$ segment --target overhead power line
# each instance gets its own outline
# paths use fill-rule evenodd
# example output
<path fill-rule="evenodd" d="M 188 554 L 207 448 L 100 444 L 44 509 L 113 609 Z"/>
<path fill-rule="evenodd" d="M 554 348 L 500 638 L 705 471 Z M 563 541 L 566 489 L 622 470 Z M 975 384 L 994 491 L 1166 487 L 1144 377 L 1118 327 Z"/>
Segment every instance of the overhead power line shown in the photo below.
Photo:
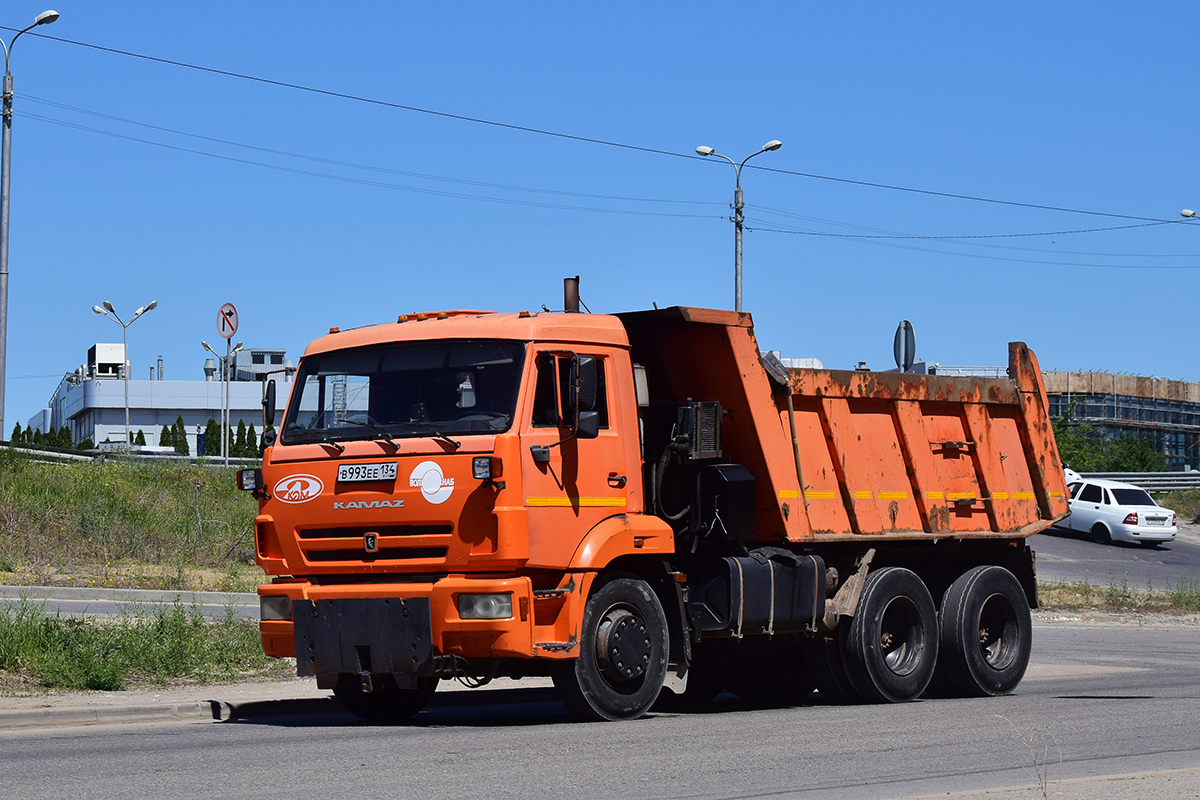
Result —
<path fill-rule="evenodd" d="M 704 159 L 696 155 L 614 141 L 442 111 L 257 76 L 63 38 L 30 31 L 30 35 L 56 42 L 177 67 L 335 98 L 521 132 L 644 153 L 700 161 Z M 832 176 L 749 164 L 748 168 L 766 172 L 878 189 L 1022 208 L 1150 222 L 1158 222 L 1155 218 L 999 199 Z M 0 26 L 2 30 L 14 31 L 18 29 Z"/>

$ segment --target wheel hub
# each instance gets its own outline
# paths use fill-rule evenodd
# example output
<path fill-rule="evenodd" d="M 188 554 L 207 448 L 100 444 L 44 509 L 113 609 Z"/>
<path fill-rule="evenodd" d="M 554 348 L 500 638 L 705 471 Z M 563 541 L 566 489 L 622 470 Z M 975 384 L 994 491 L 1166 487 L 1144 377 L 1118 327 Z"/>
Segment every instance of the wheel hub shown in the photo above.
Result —
<path fill-rule="evenodd" d="M 643 676 L 650 662 L 652 646 L 645 621 L 639 615 L 628 609 L 614 609 L 607 613 L 597 629 L 596 644 L 597 661 L 602 673 L 611 684 L 621 684 L 633 681 Z"/>

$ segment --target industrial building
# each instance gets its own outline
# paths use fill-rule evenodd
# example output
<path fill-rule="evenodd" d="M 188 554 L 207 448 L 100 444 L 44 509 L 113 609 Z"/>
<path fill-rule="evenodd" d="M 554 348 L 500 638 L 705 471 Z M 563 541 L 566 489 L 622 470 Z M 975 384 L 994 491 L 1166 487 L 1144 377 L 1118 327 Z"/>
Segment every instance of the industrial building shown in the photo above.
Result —
<path fill-rule="evenodd" d="M 236 430 L 239 420 L 261 429 L 265 382 L 269 377 L 278 380 L 277 412 L 284 408 L 296 366 L 286 358 L 286 350 L 273 348 L 246 348 L 233 354 L 226 369 L 223 359 L 207 358 L 202 369 L 203 380 L 166 380 L 162 357 L 149 370 L 149 377 L 138 380 L 131 372 L 128 384 L 129 426 L 132 433 L 143 431 L 147 445 L 158 445 L 162 428 L 172 426 L 180 417 L 183 421 L 191 454 L 200 455 L 198 439 L 210 419 L 220 422 L 228 398 L 230 426 Z M 125 372 L 129 367 L 122 344 L 98 343 L 88 349 L 87 362 L 63 377 L 45 408 L 26 422 L 30 428 L 45 432 L 67 426 L 75 443 L 89 438 L 96 443 L 125 441 Z"/>

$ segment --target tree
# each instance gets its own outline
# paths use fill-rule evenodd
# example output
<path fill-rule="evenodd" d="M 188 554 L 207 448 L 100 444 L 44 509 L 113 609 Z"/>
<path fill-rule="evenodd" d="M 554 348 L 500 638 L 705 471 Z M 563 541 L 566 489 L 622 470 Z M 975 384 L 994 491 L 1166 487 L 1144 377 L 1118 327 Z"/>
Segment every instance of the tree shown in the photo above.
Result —
<path fill-rule="evenodd" d="M 139 429 L 134 440 L 134 445 L 146 446 L 146 441 L 144 431 L 141 429 Z"/>
<path fill-rule="evenodd" d="M 231 448 L 231 455 L 238 457 L 245 457 L 246 443 L 246 428 L 244 420 L 239 419 L 235 443 Z"/>
<path fill-rule="evenodd" d="M 11 437 L 11 443 L 16 444 L 22 443 L 24 439 L 22 430 L 19 422 L 15 424 Z"/>
<path fill-rule="evenodd" d="M 22 439 L 23 444 L 33 444 L 34 438 L 33 433 L 33 429 L 28 425 L 26 425 Z"/>
<path fill-rule="evenodd" d="M 221 445 L 221 429 L 219 424 L 211 418 L 207 422 L 204 433 L 205 445 L 205 455 L 212 456 L 220 455 Z"/>
<path fill-rule="evenodd" d="M 159 436 L 159 447 L 174 447 L 174 439 L 172 431 L 168 426 L 164 425 Z"/>
<path fill-rule="evenodd" d="M 32 444 L 37 445 L 42 445 L 44 440 L 43 432 L 39 429 L 33 431 Z"/>
<path fill-rule="evenodd" d="M 65 425 L 60 427 L 58 434 L 58 446 L 65 449 L 70 449 L 73 445 L 72 436 L 69 428 Z"/>
<path fill-rule="evenodd" d="M 181 415 L 179 415 L 172 428 L 173 443 L 176 453 L 183 455 L 190 455 L 190 448 L 188 442 L 186 431 Z"/>
<path fill-rule="evenodd" d="M 93 440 L 89 437 L 80 441 L 77 446 L 77 450 L 88 450 L 95 449 L 95 444 Z"/>
<path fill-rule="evenodd" d="M 247 429 L 246 438 L 246 445 L 244 457 L 253 458 L 259 456 L 259 439 L 252 422 Z"/>
<path fill-rule="evenodd" d="M 1052 426 L 1062 463 L 1077 472 L 1160 472 L 1166 470 L 1166 459 L 1162 453 L 1158 452 L 1150 439 L 1136 435 L 1126 435 L 1106 439 L 1101 431 L 1094 426 L 1085 422 L 1074 422 L 1072 418 L 1075 406 L 1073 401 L 1061 416 L 1052 420 Z"/>

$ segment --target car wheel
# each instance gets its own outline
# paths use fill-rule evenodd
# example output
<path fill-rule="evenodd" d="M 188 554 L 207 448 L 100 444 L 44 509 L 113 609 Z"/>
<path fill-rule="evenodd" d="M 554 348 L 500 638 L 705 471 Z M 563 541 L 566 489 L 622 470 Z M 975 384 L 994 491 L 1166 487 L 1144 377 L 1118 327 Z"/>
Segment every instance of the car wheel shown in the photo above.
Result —
<path fill-rule="evenodd" d="M 862 703 L 863 697 L 851 682 L 846 669 L 845 658 L 845 624 L 825 635 L 819 634 L 804 638 L 802 649 L 814 684 L 825 702 L 833 704 L 847 704 Z"/>
<path fill-rule="evenodd" d="M 1095 543 L 1104 545 L 1111 544 L 1112 540 L 1110 533 L 1106 526 L 1101 523 L 1096 523 L 1091 530 L 1092 539 Z"/>
<path fill-rule="evenodd" d="M 665 614 L 655 593 L 644 581 L 632 576 L 614 578 L 595 591 L 587 601 L 582 622 L 579 658 L 562 664 L 553 676 L 560 698 L 577 717 L 594 721 L 638 718 L 650 708 L 662 690 L 667 670 L 668 630 Z"/>
<path fill-rule="evenodd" d="M 1030 656 L 1032 637 L 1030 612 L 1027 598 L 1016 576 L 1004 568 L 989 565 L 975 568 L 960 576 L 944 594 L 939 615 L 940 626 L 938 664 L 929 690 L 932 695 L 942 697 L 974 697 L 1002 695 L 1011 692 L 1024 676 Z"/>

